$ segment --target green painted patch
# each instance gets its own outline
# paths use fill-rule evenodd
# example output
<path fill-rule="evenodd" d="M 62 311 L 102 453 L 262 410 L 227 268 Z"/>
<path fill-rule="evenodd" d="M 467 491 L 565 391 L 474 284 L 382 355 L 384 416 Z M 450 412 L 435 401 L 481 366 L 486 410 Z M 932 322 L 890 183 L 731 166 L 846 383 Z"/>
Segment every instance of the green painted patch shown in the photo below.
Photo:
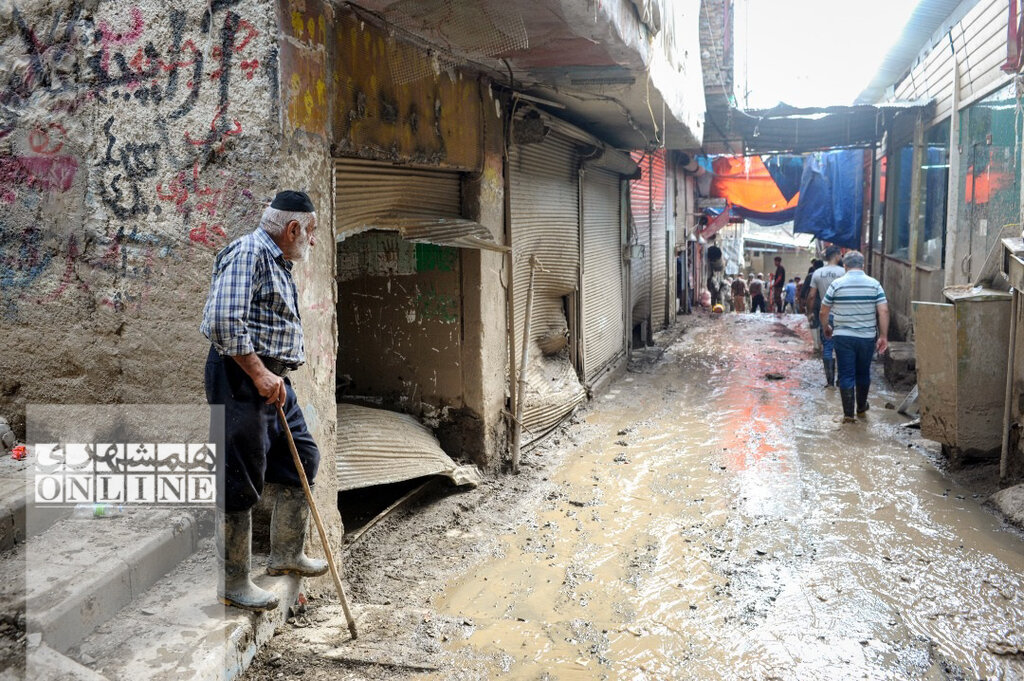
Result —
<path fill-rule="evenodd" d="M 416 243 L 416 272 L 437 271 L 451 272 L 456 269 L 458 262 L 458 252 L 456 248 L 430 244 Z"/>

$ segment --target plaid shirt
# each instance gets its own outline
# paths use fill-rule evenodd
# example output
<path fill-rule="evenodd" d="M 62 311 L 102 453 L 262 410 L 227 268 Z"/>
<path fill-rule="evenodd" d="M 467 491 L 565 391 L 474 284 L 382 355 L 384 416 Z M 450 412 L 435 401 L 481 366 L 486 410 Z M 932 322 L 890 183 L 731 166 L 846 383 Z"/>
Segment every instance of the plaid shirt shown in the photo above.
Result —
<path fill-rule="evenodd" d="M 200 331 L 205 335 L 222 355 L 234 356 L 252 353 L 281 361 L 294 367 L 304 363 L 303 335 L 298 307 L 297 290 L 291 274 L 292 263 L 285 259 L 281 250 L 261 227 L 233 241 L 217 255 L 214 265 L 210 291 L 204 310 Z"/>

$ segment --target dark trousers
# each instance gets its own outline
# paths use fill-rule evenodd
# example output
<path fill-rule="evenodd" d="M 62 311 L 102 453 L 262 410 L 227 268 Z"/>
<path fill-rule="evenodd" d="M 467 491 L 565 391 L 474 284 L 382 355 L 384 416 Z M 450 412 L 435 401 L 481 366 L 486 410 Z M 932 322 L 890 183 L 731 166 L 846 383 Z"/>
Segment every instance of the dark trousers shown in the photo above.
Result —
<path fill-rule="evenodd" d="M 833 335 L 837 363 L 838 381 L 840 389 L 852 389 L 859 385 L 865 390 L 870 384 L 870 366 L 874 355 L 876 343 L 875 338 L 861 338 L 839 335 Z"/>
<path fill-rule="evenodd" d="M 278 414 L 276 405 L 268 405 L 244 370 L 231 358 L 222 358 L 212 346 L 205 367 L 205 387 L 209 404 L 224 404 L 224 448 L 218 459 L 219 493 L 218 504 L 228 512 L 244 511 L 255 505 L 262 494 L 265 482 L 297 487 L 301 485 Z M 319 450 L 308 429 L 289 380 L 285 377 L 286 395 L 284 411 L 308 480 L 312 484 L 317 474 L 320 458 Z"/>
<path fill-rule="evenodd" d="M 751 299 L 751 313 L 756 312 L 760 309 L 761 312 L 767 312 L 765 299 L 762 294 L 754 294 Z"/>

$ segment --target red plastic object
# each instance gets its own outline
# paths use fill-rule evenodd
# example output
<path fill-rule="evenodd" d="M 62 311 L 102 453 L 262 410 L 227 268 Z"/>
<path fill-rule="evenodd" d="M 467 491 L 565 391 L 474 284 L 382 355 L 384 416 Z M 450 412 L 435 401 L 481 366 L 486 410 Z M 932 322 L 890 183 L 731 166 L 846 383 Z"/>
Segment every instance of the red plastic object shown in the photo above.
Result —
<path fill-rule="evenodd" d="M 12 449 L 11 456 L 16 460 L 22 460 L 26 458 L 27 454 L 27 449 L 25 445 L 17 445 Z"/>

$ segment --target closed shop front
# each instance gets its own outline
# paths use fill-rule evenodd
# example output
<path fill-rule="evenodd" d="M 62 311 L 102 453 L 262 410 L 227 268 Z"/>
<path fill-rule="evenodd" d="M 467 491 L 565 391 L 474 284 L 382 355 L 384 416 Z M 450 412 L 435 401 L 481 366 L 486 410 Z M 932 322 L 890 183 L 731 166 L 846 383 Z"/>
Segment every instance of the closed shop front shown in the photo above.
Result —
<path fill-rule="evenodd" d="M 338 318 L 337 393 L 339 401 L 352 401 L 423 416 L 458 418 L 459 410 L 466 406 L 479 411 L 478 405 L 466 405 L 463 352 L 480 341 L 464 337 L 463 265 L 466 247 L 501 250 L 484 227 L 461 217 L 462 173 L 348 159 L 335 159 L 335 231 L 337 243 Z"/>
<path fill-rule="evenodd" d="M 589 169 L 584 172 L 583 187 L 582 245 L 583 261 L 581 306 L 582 310 L 582 347 L 583 373 L 588 384 L 597 378 L 605 368 L 624 353 L 626 330 L 622 249 L 621 177 L 618 173 L 596 169 Z"/>
<path fill-rule="evenodd" d="M 536 256 L 540 266 L 535 270 L 528 367 L 526 371 L 526 392 L 523 405 L 523 422 L 527 440 L 540 435 L 587 398 L 577 372 L 577 331 L 574 321 L 577 317 L 580 252 L 579 191 L 579 162 L 574 141 L 552 129 L 540 141 L 512 146 L 509 157 L 511 238 L 514 262 L 514 333 L 517 365 L 521 356 L 531 256 Z"/>

